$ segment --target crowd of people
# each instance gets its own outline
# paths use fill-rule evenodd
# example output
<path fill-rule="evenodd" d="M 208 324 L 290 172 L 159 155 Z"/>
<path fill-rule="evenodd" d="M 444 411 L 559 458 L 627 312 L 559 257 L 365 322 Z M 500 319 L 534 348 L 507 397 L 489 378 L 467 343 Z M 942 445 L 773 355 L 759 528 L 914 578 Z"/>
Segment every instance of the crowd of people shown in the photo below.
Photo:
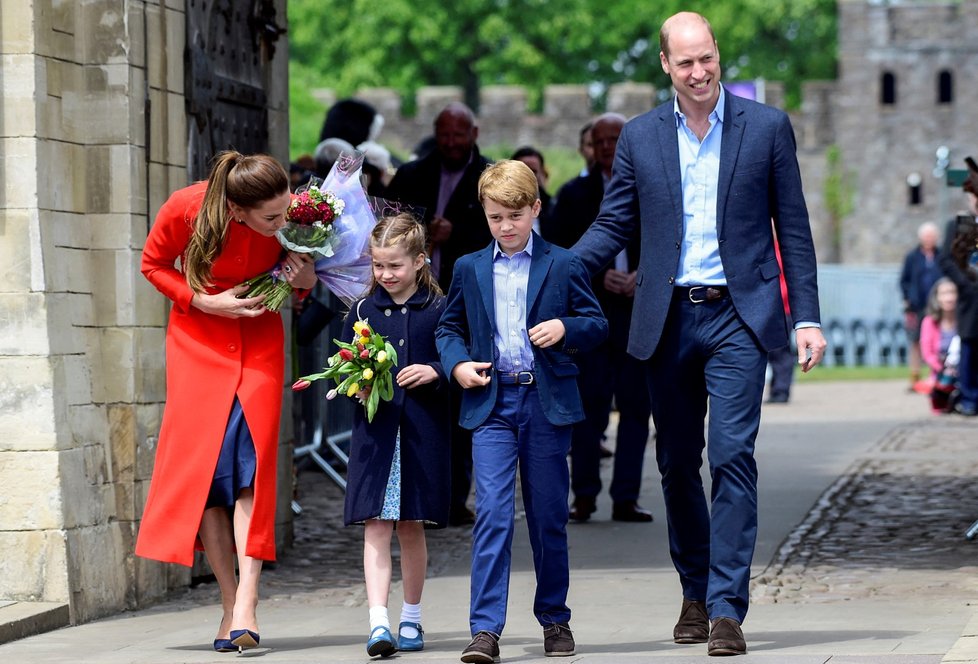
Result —
<path fill-rule="evenodd" d="M 406 212 L 378 220 L 368 241 L 373 277 L 345 316 L 345 329 L 369 324 L 397 349 L 391 400 L 380 401 L 374 418 L 355 408 L 344 518 L 364 530 L 363 560 L 368 602 L 367 653 L 372 657 L 425 649 L 422 602 L 427 560 L 426 527 L 472 526 L 469 630 L 462 662 L 498 662 L 506 615 L 518 476 L 537 580 L 533 606 L 547 656 L 573 656 L 577 647 L 570 625 L 568 523 L 592 520 L 601 493 L 600 464 L 613 409 L 618 412 L 610 497 L 612 520 L 648 524 L 654 516 L 637 502 L 652 418 L 670 550 L 681 586 L 672 638 L 676 644 L 706 644 L 708 655 L 745 655 L 749 577 L 757 530 L 757 470 L 754 453 L 768 366 L 778 365 L 768 401 L 786 402 L 791 372 L 818 366 L 827 347 L 820 326 L 814 249 L 790 120 L 782 111 L 734 96 L 722 86 L 719 50 L 710 23 L 700 14 L 682 12 L 667 19 L 659 32 L 659 62 L 676 90 L 671 100 L 633 119 L 606 112 L 581 129 L 579 149 L 585 162 L 580 174 L 549 196 L 544 154 L 528 145 L 494 164 L 479 151 L 477 117 L 465 104 L 451 102 L 434 118 L 433 134 L 406 163 L 398 163 L 377 140 L 384 120 L 365 103 L 346 99 L 329 110 L 315 153 L 285 169 L 269 157 L 223 153 L 207 181 L 174 193 L 160 211 L 146 242 L 142 273 L 173 302 L 167 335 L 168 392 L 156 465 L 135 552 L 140 556 L 188 565 L 202 548 L 220 584 L 223 614 L 213 645 L 221 653 L 258 646 L 258 580 L 263 560 L 273 560 L 276 449 L 284 367 L 284 326 L 239 284 L 278 261 L 301 299 L 318 283 L 308 255 L 283 251 L 273 236 L 284 223 L 291 192 L 314 174 L 323 177 L 340 154 L 357 149 L 365 155 L 364 186 L 367 193 L 404 204 Z M 974 415 L 978 299 L 971 263 L 978 233 L 961 218 L 948 229 L 943 250 L 923 232 L 919 254 L 908 260 L 907 307 L 935 390 L 951 381 L 946 403 Z M 396 628 L 389 617 L 393 537 L 400 544 L 404 599 Z M 978 179 L 976 171 L 965 186 L 974 212 Z M 713 486 L 707 496 L 701 473 L 705 451 Z"/>
<path fill-rule="evenodd" d="M 927 396 L 935 413 L 956 413 L 967 416 L 978 416 L 978 228 L 975 220 L 978 213 L 978 166 L 968 157 L 968 175 L 963 185 L 968 210 L 947 223 L 942 244 L 939 227 L 932 223 L 922 224 L 918 230 L 918 244 L 906 254 L 900 277 L 909 350 L 910 388 Z"/>

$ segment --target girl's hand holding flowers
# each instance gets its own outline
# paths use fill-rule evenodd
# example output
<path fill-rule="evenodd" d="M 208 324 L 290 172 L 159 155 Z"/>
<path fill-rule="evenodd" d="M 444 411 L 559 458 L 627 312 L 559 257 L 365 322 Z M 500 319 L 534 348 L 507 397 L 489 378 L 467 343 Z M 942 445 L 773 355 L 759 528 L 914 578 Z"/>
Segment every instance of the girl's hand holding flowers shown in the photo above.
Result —
<path fill-rule="evenodd" d="M 393 397 L 392 368 L 397 362 L 397 354 L 392 345 L 381 335 L 373 332 L 366 320 L 355 322 L 353 339 L 349 344 L 333 339 L 340 350 L 328 359 L 327 366 L 322 372 L 301 377 L 291 386 L 294 391 L 307 389 L 315 379 L 332 378 L 337 386 L 328 393 L 327 399 L 335 398 L 339 394 L 358 398 L 365 407 L 368 421 L 372 421 L 380 400 L 390 401 Z"/>

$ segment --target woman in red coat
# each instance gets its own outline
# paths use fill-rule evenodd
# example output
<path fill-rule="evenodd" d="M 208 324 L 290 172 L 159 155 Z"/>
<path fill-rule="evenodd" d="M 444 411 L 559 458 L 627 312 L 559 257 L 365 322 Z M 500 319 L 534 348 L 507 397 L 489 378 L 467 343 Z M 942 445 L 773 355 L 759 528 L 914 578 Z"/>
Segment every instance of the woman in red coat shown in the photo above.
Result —
<path fill-rule="evenodd" d="M 284 225 L 290 198 L 288 175 L 282 166 L 270 156 L 224 152 L 217 156 L 209 179 L 177 191 L 162 206 L 143 250 L 142 272 L 151 283 L 172 301 L 166 340 L 167 395 L 152 480 L 136 544 L 136 555 L 191 566 L 195 547 L 203 549 L 221 588 L 223 616 L 213 648 L 223 652 L 257 646 L 259 638 L 256 616 L 258 581 L 263 560 L 274 560 L 276 457 L 284 373 L 284 337 L 281 317 L 261 306 L 264 296 L 245 298 L 242 282 L 272 268 L 283 254 L 274 232 Z M 289 252 L 282 267 L 286 278 L 295 288 L 311 288 L 317 280 L 310 257 Z M 233 567 L 237 555 L 238 579 Z"/>

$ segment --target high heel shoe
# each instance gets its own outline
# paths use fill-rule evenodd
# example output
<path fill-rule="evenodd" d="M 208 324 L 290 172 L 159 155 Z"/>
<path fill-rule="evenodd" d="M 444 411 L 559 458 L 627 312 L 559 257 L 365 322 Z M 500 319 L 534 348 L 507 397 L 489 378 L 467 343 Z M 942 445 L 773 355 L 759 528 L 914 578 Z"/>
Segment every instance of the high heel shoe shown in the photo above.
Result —
<path fill-rule="evenodd" d="M 215 639 L 213 645 L 215 651 L 221 653 L 232 652 L 237 650 L 237 648 L 230 639 Z"/>
<path fill-rule="evenodd" d="M 241 652 L 247 649 L 258 647 L 260 641 L 260 637 L 258 633 L 247 629 L 241 630 L 231 630 L 230 635 L 232 644 L 237 647 L 239 652 Z"/>

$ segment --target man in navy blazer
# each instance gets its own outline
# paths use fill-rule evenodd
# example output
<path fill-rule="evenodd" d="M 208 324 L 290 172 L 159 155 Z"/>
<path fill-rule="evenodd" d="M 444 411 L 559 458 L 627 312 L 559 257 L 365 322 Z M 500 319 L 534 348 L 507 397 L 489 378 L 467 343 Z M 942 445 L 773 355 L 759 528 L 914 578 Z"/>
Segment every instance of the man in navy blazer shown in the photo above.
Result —
<path fill-rule="evenodd" d="M 757 528 L 756 466 L 753 453 L 758 428 L 768 351 L 789 344 L 773 236 L 779 239 L 801 367 L 805 372 L 820 362 L 826 345 L 820 330 L 815 256 L 791 124 L 784 112 L 731 95 L 720 84 L 719 50 L 710 24 L 699 14 L 684 12 L 668 18 L 660 31 L 660 62 L 675 87 L 676 98 L 626 124 L 619 138 L 613 170 L 598 218 L 574 248 L 592 273 L 609 263 L 637 232 L 642 242 L 628 352 L 647 364 L 657 438 L 657 462 L 662 476 L 671 554 L 683 588 L 683 604 L 673 639 L 678 643 L 707 643 L 709 655 L 745 654 L 747 646 L 740 626 L 748 610 L 748 586 Z M 707 411 L 712 499 L 708 506 L 700 476 Z"/>

